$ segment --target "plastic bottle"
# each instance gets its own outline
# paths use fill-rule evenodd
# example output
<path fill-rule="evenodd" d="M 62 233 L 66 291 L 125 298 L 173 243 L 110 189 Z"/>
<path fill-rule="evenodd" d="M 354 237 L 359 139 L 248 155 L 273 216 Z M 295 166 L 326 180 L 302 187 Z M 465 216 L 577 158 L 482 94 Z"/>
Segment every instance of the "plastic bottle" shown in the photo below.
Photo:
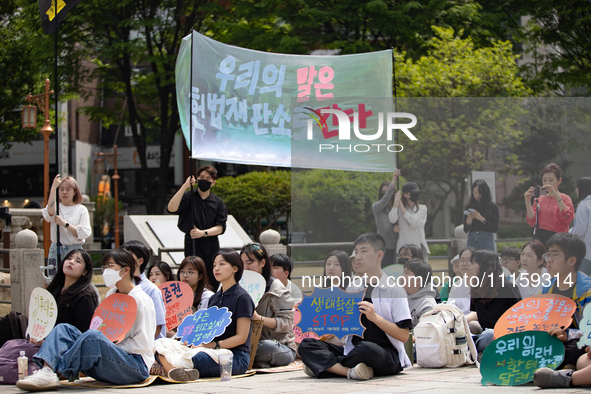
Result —
<path fill-rule="evenodd" d="M 28 358 L 25 354 L 25 351 L 20 351 L 20 357 L 17 358 L 18 368 L 18 376 L 19 380 L 21 380 L 25 378 L 28 374 Z"/>

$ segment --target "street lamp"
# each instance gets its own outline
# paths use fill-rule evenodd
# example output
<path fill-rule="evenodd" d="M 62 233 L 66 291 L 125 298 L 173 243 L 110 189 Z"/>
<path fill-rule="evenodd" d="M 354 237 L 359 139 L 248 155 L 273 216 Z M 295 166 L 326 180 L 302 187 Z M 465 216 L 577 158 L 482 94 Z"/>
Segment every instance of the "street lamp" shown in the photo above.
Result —
<path fill-rule="evenodd" d="M 44 141 L 44 207 L 46 207 L 48 202 L 49 186 L 49 138 L 53 131 L 49 119 L 49 105 L 50 95 L 55 92 L 50 91 L 50 79 L 45 79 L 45 93 L 33 96 L 30 94 L 24 99 L 28 101 L 28 105 L 23 107 L 23 117 L 22 124 L 24 129 L 35 129 L 37 125 L 37 121 L 36 112 L 38 107 L 42 110 L 45 116 L 44 124 L 40 131 L 43 135 Z M 43 245 L 46 257 L 50 246 L 50 229 L 48 221 L 43 221 Z M 31 105 L 32 101 L 35 105 Z"/>
<path fill-rule="evenodd" d="M 118 203 L 118 181 L 120 178 L 117 171 L 117 156 L 121 154 L 117 154 L 117 145 L 113 145 L 113 153 L 108 153 L 98 152 L 94 154 L 100 157 L 95 160 L 95 174 L 104 174 L 104 161 L 101 157 L 106 157 L 109 162 L 113 161 L 114 169 L 114 173 L 112 179 L 114 182 L 115 215 L 115 229 L 114 233 L 115 239 L 115 247 L 118 248 L 119 246 L 119 226 Z"/>

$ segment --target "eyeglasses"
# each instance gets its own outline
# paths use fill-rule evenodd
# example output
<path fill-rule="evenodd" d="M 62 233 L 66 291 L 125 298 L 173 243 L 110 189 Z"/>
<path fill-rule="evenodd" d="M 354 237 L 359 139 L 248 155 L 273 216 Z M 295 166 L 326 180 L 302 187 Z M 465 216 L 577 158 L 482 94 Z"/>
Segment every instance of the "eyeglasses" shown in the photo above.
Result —
<path fill-rule="evenodd" d="M 181 271 L 179 272 L 179 276 L 190 276 L 188 277 L 192 276 L 198 272 L 190 270 L 188 271 Z"/>
<path fill-rule="evenodd" d="M 109 263 L 110 264 L 103 265 L 101 268 L 103 273 L 106 269 L 117 269 L 117 264 L 113 263 Z"/>
<path fill-rule="evenodd" d="M 546 262 L 550 260 L 554 261 L 556 259 L 561 255 L 557 253 L 546 253 L 542 255 L 542 257 Z M 566 259 L 574 256 L 570 255 L 564 254 L 565 258 Z"/>

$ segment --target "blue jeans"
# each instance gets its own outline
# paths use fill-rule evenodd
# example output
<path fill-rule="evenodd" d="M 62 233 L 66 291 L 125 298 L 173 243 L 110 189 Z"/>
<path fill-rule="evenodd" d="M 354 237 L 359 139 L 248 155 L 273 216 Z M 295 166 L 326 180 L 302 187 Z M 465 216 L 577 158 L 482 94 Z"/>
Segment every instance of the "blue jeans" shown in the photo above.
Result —
<path fill-rule="evenodd" d="M 149 377 L 149 371 L 141 356 L 136 354 L 129 354 L 115 345 L 106 338 L 104 334 L 96 330 L 89 330 L 83 333 L 73 326 L 68 324 L 58 324 L 50 333 L 43 343 L 39 351 L 34 357 L 34 361 L 40 366 L 45 362 L 55 371 L 60 373 L 68 378 L 82 372 L 86 375 L 92 377 L 98 381 L 122 385 L 143 382 Z"/>
<path fill-rule="evenodd" d="M 480 335 L 476 336 L 475 344 L 477 349 L 478 353 L 480 353 L 484 352 L 485 348 L 493 341 L 494 333 L 494 329 L 490 329 L 486 328 Z"/>
<path fill-rule="evenodd" d="M 273 367 L 284 366 L 292 363 L 295 359 L 295 352 L 288 347 L 272 339 L 259 340 L 254 362 L 261 362 L 269 364 Z"/>
<path fill-rule="evenodd" d="M 195 369 L 198 369 L 200 377 L 220 377 L 220 369 L 219 364 L 213 361 L 211 357 L 201 351 L 192 357 L 192 361 Z M 250 354 L 245 351 L 232 351 L 233 355 L 232 368 L 232 376 L 245 373 L 247 371 L 250 360 Z"/>
<path fill-rule="evenodd" d="M 472 231 L 468 234 L 467 245 L 469 247 L 473 247 L 479 250 L 488 249 L 486 250 L 497 251 L 497 249 L 494 241 L 494 237 L 493 233 L 484 231 Z"/>
<path fill-rule="evenodd" d="M 591 276 L 591 260 L 587 259 L 583 259 L 581 264 L 579 270 L 589 276 L 590 274 Z"/>

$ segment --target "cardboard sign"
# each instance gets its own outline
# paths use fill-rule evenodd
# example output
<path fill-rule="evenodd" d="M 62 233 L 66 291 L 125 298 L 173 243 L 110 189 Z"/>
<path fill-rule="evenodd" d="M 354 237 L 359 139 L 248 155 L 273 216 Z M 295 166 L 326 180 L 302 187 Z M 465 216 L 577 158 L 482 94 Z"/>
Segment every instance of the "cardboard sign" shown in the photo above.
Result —
<path fill-rule="evenodd" d="M 26 332 L 26 336 L 28 336 L 34 341 L 38 341 L 44 339 L 48 335 L 55 325 L 57 318 L 58 312 L 56 300 L 50 292 L 42 288 L 38 287 L 33 290 L 30 297 L 29 310 L 29 320 Z"/>
<path fill-rule="evenodd" d="M 543 367 L 555 369 L 563 362 L 565 350 L 563 343 L 557 338 L 541 331 L 527 331 L 507 335 L 493 341 L 484 351 L 480 365 L 481 381 L 483 385 L 490 383 L 504 386 L 525 384 L 533 380 L 534 371 Z"/>
<path fill-rule="evenodd" d="M 299 344 L 301 343 L 303 339 L 310 338 L 319 339 L 319 336 L 313 332 L 310 332 L 302 333 L 302 331 L 298 326 L 294 326 L 293 330 L 294 332 L 295 337 L 295 341 L 298 345 Z"/>
<path fill-rule="evenodd" d="M 387 274 L 385 275 L 391 276 L 397 279 L 397 278 L 402 276 L 403 274 L 404 265 L 400 264 L 393 264 L 383 268 L 382 271 Z"/>
<path fill-rule="evenodd" d="M 538 295 L 526 298 L 518 302 L 512 307 L 507 310 L 498 320 L 494 328 L 494 337 L 499 338 L 507 334 L 528 331 L 528 330 L 541 331 L 547 331 L 552 327 L 569 327 L 572 322 L 572 317 L 576 309 L 576 305 L 572 299 L 560 295 L 552 294 L 547 294 L 543 295 Z"/>
<path fill-rule="evenodd" d="M 364 328 L 361 324 L 359 307 L 357 305 L 363 298 L 364 291 L 356 293 L 348 293 L 336 288 L 332 289 L 315 289 L 311 296 L 304 295 L 303 301 L 297 308 L 301 313 L 301 320 L 297 325 L 303 334 L 308 332 L 312 332 L 320 336 L 327 334 L 332 334 L 339 338 L 353 334 L 362 336 Z"/>
<path fill-rule="evenodd" d="M 201 310 L 192 315 L 187 316 L 180 325 L 177 332 L 177 336 L 181 337 L 181 342 L 188 342 L 188 344 L 197 346 L 204 343 L 208 343 L 225 332 L 226 327 L 232 322 L 232 313 L 225 307 L 219 308 L 215 305 L 205 310 Z"/>
<path fill-rule="evenodd" d="M 239 282 L 240 286 L 246 290 L 252 298 L 254 303 L 256 307 L 265 292 L 266 284 L 264 277 L 258 273 L 253 271 L 248 270 L 244 270 L 241 280 Z"/>
<path fill-rule="evenodd" d="M 106 298 L 98 307 L 95 312 L 91 321 L 90 329 L 94 329 L 100 331 L 112 342 L 116 344 L 124 339 L 126 334 L 132 327 L 136 319 L 137 313 L 137 304 L 134 298 L 126 294 L 114 293 Z"/>
<path fill-rule="evenodd" d="M 186 316 L 191 315 L 192 311 L 192 306 L 194 298 L 194 294 L 190 286 L 186 283 L 178 281 L 169 281 L 159 286 L 162 293 L 166 311 L 166 327 L 169 331 L 175 328 L 183 321 Z"/>
<path fill-rule="evenodd" d="M 578 348 L 583 348 L 586 346 L 591 346 L 591 308 L 586 307 L 583 311 L 583 315 L 579 323 L 579 329 L 583 332 L 583 336 L 579 340 L 577 343 Z"/>

